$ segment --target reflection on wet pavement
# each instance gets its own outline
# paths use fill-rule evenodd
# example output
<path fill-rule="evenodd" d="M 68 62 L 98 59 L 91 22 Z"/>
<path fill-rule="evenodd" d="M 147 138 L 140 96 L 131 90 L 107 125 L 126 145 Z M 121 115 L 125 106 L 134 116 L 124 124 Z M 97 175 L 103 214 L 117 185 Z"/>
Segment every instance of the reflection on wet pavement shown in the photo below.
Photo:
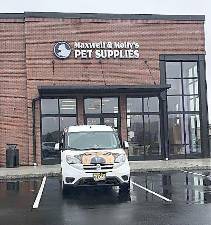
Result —
<path fill-rule="evenodd" d="M 96 225 L 100 223 L 100 225 L 116 224 L 133 225 L 141 224 L 146 225 L 178 225 L 176 224 L 206 225 L 210 224 L 211 218 L 210 212 L 211 202 L 211 181 L 209 171 L 203 172 L 198 172 L 205 176 L 201 176 L 183 172 L 167 173 L 143 173 L 131 177 L 132 181 L 165 197 L 173 200 L 173 204 L 164 201 L 158 197 L 136 186 L 131 183 L 131 190 L 129 194 L 119 193 L 119 188 L 86 188 L 70 189 L 67 195 L 62 197 L 61 186 L 58 178 L 47 178 L 41 201 L 38 210 L 31 210 L 32 205 L 40 187 L 42 179 L 19 180 L 7 181 L 0 181 L 0 225 L 39 225 L 56 225 L 60 224 L 65 225 L 73 224 L 82 225 Z"/>
<path fill-rule="evenodd" d="M 0 181 L 0 209 L 4 209 L 8 207 L 10 208 L 13 207 L 20 207 L 29 206 L 33 201 L 34 196 L 35 196 L 37 191 L 38 191 L 40 184 L 40 180 L 36 180 L 32 179 L 34 180 L 18 180 L 4 181 Z"/>
<path fill-rule="evenodd" d="M 201 172 L 205 176 L 201 176 L 188 173 L 176 172 L 178 173 L 146 173 L 140 174 L 136 176 L 132 176 L 132 181 L 133 181 L 167 198 L 173 200 L 173 202 L 182 202 L 188 204 L 206 204 L 211 203 L 211 177 L 209 171 Z M 66 203 L 77 204 L 93 205 L 102 204 L 116 204 L 125 202 L 129 203 L 138 202 L 157 202 L 162 200 L 155 196 L 131 184 L 131 190 L 129 195 L 119 194 L 118 188 L 80 188 L 71 190 L 64 199 Z M 33 203 L 33 200 L 40 186 L 41 180 L 14 180 L 5 182 L 0 180 L 0 208 L 8 206 L 17 200 L 22 199 L 22 203 L 27 205 Z M 61 191 L 58 179 L 48 178 L 46 190 L 49 194 L 52 192 L 52 187 L 56 187 L 55 192 L 61 196 Z"/>
<path fill-rule="evenodd" d="M 162 195 L 167 198 L 171 199 L 175 202 L 184 202 L 188 204 L 196 203 L 200 204 L 204 204 L 211 203 L 211 180 L 210 173 L 206 171 L 206 172 L 202 174 L 207 176 L 202 176 L 186 173 L 164 173 L 166 174 L 150 173 L 144 174 L 137 176 L 133 176 L 133 180 L 138 183 L 144 184 L 145 187 L 154 191 Z M 147 198 L 148 193 L 145 193 L 145 201 L 155 201 L 155 199 L 152 195 L 151 198 Z"/>
<path fill-rule="evenodd" d="M 69 192 L 63 196 L 63 200 L 67 203 L 71 203 L 71 205 L 75 205 L 79 204 L 85 206 L 92 204 L 90 205 L 97 205 L 114 204 L 112 205 L 118 204 L 122 202 L 130 202 L 131 198 L 130 193 L 127 194 L 123 193 L 119 193 L 118 188 L 101 188 L 97 187 L 99 188 L 85 188 L 73 189 L 69 190 Z"/>

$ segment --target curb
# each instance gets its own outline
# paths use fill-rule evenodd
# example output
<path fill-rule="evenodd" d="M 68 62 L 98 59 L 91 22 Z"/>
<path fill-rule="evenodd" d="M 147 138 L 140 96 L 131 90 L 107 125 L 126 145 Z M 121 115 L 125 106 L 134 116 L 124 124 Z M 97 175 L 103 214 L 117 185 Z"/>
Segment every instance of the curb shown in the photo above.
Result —
<path fill-rule="evenodd" d="M 191 171 L 192 170 L 211 170 L 211 166 L 191 166 L 189 167 L 183 167 L 177 168 L 173 167 L 159 168 L 151 168 L 147 169 L 145 168 L 135 169 L 131 169 L 131 175 L 137 175 L 141 173 L 147 173 L 170 172 L 181 172 L 181 170 Z M 59 177 L 61 173 L 60 171 L 56 172 L 50 172 L 38 173 L 32 174 L 34 173 L 22 174 L 4 175 L 0 175 L 0 181 L 2 180 L 6 180 L 23 179 L 40 178 L 44 176 L 51 177 Z"/>

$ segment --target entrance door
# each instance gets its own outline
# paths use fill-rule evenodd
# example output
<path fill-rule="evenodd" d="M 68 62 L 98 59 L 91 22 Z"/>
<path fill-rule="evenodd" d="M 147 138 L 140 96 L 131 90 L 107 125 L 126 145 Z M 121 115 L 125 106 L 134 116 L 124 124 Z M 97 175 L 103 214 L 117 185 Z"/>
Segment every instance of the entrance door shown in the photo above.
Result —
<path fill-rule="evenodd" d="M 107 125 L 112 127 L 116 129 L 120 128 L 119 127 L 119 122 L 118 115 L 113 115 L 105 116 L 107 115 L 95 116 L 91 116 L 87 115 L 85 120 L 85 124 L 90 125 Z"/>
<path fill-rule="evenodd" d="M 112 127 L 117 129 L 121 126 L 119 126 L 119 121 L 118 98 L 116 97 L 104 97 L 100 98 L 88 98 L 84 99 L 85 117 L 85 124 L 92 125 L 108 125 Z"/>

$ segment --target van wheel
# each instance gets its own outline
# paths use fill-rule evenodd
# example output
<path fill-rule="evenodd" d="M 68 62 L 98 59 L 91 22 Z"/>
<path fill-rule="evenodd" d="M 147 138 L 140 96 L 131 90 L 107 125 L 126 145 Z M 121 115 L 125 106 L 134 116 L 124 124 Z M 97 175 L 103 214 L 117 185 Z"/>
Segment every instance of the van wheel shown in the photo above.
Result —
<path fill-rule="evenodd" d="M 68 186 L 65 184 L 64 183 L 62 180 L 62 193 L 63 195 L 67 194 L 68 190 Z"/>
<path fill-rule="evenodd" d="M 122 193 L 129 193 L 130 191 L 130 182 L 126 183 L 124 183 L 119 186 L 119 192 Z"/>

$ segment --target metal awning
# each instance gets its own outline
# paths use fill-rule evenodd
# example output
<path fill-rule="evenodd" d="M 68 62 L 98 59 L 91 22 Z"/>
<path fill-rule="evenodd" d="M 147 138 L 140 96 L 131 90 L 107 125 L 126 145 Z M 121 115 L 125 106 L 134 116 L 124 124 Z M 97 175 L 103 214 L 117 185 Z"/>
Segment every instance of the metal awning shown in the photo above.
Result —
<path fill-rule="evenodd" d="M 143 94 L 141 93 L 150 94 L 158 94 L 166 90 L 172 86 L 168 84 L 165 85 L 107 85 L 79 86 L 38 86 L 38 89 L 40 97 L 62 96 L 66 95 L 83 94 L 88 94 L 86 95 L 93 94 L 126 94 L 124 93 L 133 94 Z"/>

